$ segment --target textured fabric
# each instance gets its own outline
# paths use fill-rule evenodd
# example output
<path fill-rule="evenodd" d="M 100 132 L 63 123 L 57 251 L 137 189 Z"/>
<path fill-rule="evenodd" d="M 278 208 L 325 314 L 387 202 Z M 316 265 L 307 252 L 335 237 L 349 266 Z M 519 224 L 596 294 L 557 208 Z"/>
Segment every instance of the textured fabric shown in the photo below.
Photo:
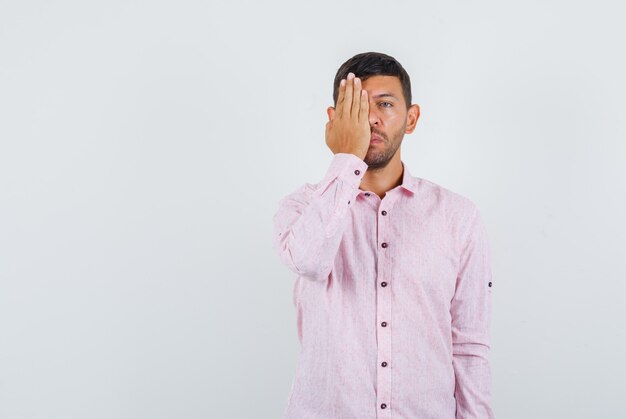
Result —
<path fill-rule="evenodd" d="M 274 246 L 281 260 L 295 275 L 293 294 L 300 348 L 297 367 L 283 419 L 365 419 L 374 418 L 437 419 L 494 418 L 490 399 L 491 385 L 489 354 L 492 279 L 486 230 L 476 205 L 469 199 L 422 178 L 412 177 L 403 161 L 403 183 L 388 191 L 382 199 L 374 193 L 360 189 L 361 180 L 369 166 L 354 154 L 339 153 L 334 156 L 323 180 L 315 185 L 307 183 L 282 199 L 274 218 Z"/>

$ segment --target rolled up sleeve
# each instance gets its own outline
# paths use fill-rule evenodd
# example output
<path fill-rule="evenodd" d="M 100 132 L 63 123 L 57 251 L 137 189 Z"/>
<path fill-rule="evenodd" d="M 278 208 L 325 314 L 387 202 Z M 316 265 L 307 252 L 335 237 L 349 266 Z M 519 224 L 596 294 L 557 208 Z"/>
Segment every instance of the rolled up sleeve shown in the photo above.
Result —
<path fill-rule="evenodd" d="M 490 346 L 490 326 L 492 305 L 491 296 L 493 286 L 488 238 L 484 222 L 476 206 L 472 205 L 468 225 L 465 229 L 460 250 L 460 261 L 454 297 L 451 302 L 453 361 L 455 376 L 456 419 L 494 419 L 494 413 L 491 406 L 491 372 L 489 356 Z"/>

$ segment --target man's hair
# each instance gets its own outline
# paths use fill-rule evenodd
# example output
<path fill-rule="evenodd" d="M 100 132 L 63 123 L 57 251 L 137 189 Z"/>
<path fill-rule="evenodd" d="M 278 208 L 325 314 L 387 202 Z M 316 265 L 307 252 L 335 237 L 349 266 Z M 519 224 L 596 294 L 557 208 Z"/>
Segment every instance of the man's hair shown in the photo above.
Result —
<path fill-rule="evenodd" d="M 372 52 L 365 52 L 354 56 L 341 65 L 336 74 L 333 85 L 333 97 L 334 105 L 336 106 L 338 97 L 340 81 L 346 77 L 350 71 L 363 81 L 372 76 L 382 75 L 398 77 L 402 86 L 403 95 L 405 100 L 407 109 L 410 107 L 412 101 L 410 79 L 408 74 L 399 62 L 394 58 L 384 53 Z"/>

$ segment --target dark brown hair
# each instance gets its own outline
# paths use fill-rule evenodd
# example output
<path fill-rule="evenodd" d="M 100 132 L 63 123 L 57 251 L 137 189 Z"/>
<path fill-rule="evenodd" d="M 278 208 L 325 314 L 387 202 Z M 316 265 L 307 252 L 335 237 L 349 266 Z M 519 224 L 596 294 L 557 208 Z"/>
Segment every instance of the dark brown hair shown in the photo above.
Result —
<path fill-rule="evenodd" d="M 333 85 L 333 97 L 334 107 L 337 103 L 340 81 L 346 77 L 350 71 L 363 81 L 372 76 L 381 75 L 398 77 L 402 86 L 403 94 L 406 104 L 407 110 L 410 106 L 412 101 L 410 79 L 408 74 L 399 62 L 394 58 L 386 54 L 377 52 L 365 52 L 356 55 L 349 59 L 340 66 L 336 74 Z"/>

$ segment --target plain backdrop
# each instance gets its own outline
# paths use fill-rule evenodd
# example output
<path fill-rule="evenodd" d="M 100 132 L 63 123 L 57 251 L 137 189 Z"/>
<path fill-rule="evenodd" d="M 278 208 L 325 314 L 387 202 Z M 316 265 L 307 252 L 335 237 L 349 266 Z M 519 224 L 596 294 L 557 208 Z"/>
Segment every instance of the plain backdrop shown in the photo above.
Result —
<path fill-rule="evenodd" d="M 272 219 L 280 199 L 304 183 L 320 181 L 333 157 L 324 140 L 327 106 L 332 105 L 332 82 L 338 66 L 357 53 L 373 50 L 395 56 L 411 76 L 413 99 L 423 110 L 415 132 L 404 137 L 401 153 L 412 172 L 474 200 L 485 218 L 492 248 L 494 280 L 492 334 L 493 406 L 499 419 L 623 418 L 626 338 L 626 165 L 624 7 L 619 1 L 373 1 L 301 2 L 205 1 L 0 1 L 0 417 L 4 419 L 165 418 L 280 418 L 294 377 L 298 347 L 292 292 L 294 277 L 272 250 Z"/>

